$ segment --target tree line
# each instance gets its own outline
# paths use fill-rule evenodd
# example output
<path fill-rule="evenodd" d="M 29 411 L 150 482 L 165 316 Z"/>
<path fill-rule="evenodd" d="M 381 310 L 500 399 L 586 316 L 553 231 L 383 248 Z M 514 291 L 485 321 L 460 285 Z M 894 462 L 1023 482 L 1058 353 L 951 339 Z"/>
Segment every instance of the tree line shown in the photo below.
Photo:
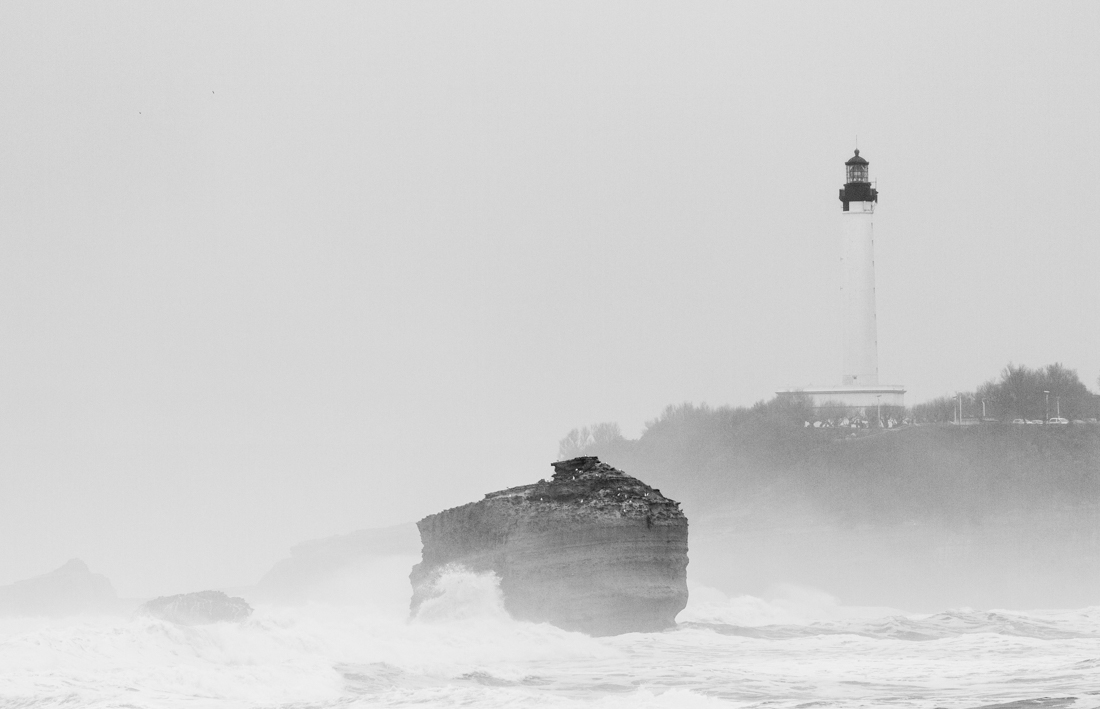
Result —
<path fill-rule="evenodd" d="M 932 422 L 953 420 L 961 397 L 963 418 L 992 418 L 1004 421 L 1021 420 L 1045 420 L 1056 415 L 1073 421 L 1100 417 L 1100 398 L 1089 391 L 1076 372 L 1057 362 L 1044 367 L 1032 368 L 1010 364 L 1003 369 L 999 378 L 989 380 L 972 391 L 960 393 L 956 396 L 944 396 L 912 407 L 913 416 L 918 420 Z"/>
<path fill-rule="evenodd" d="M 972 391 L 961 393 L 963 418 L 979 418 L 984 417 L 1006 422 L 1019 418 L 1027 420 L 1046 419 L 1057 415 L 1070 420 L 1100 419 L 1100 397 L 1089 391 L 1076 372 L 1059 363 L 1033 368 L 1009 363 L 998 377 L 985 382 Z M 685 431 L 692 431 L 694 436 L 704 431 L 718 430 L 758 441 L 824 417 L 854 415 L 843 406 L 816 408 L 808 396 L 786 396 L 760 401 L 749 407 L 711 407 L 705 404 L 670 405 L 656 418 L 646 423 L 642 438 L 650 440 L 672 437 L 677 441 L 685 439 Z M 620 450 L 632 442 L 623 436 L 618 424 L 609 422 L 575 428 L 559 441 L 559 456 L 564 459 L 597 451 Z M 883 416 L 923 423 L 949 422 L 955 418 L 959 399 L 951 394 L 904 409 L 897 407 L 882 407 Z"/>

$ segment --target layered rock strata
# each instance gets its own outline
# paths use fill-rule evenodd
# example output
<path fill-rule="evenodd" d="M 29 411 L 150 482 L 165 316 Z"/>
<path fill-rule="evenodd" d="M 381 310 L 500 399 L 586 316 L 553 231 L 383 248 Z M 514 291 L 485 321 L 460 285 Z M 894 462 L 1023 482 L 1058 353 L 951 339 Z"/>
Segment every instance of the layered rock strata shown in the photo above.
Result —
<path fill-rule="evenodd" d="M 506 609 L 516 619 L 549 622 L 561 628 L 599 635 L 655 631 L 674 626 L 676 614 L 686 606 L 688 594 L 686 580 L 688 524 L 678 504 L 655 489 L 591 456 L 554 463 L 552 480 L 487 494 L 483 500 L 429 515 L 418 523 L 423 546 L 422 561 L 412 569 L 413 612 L 433 594 L 433 578 L 453 563 L 476 572 L 493 571 L 499 576 Z"/>

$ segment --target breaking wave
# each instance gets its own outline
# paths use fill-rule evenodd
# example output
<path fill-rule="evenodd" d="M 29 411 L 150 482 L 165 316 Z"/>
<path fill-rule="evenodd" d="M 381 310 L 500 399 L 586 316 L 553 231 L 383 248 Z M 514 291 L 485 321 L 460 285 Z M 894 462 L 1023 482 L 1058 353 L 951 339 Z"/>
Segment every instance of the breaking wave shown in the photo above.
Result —
<path fill-rule="evenodd" d="M 470 573 L 460 565 L 449 565 L 444 567 L 430 579 L 429 584 L 433 587 L 424 592 L 427 597 L 413 615 L 414 620 L 425 622 L 444 622 L 477 620 L 502 622 L 510 619 L 505 609 L 498 576 L 492 572 L 481 574 Z"/>
<path fill-rule="evenodd" d="M 508 617 L 496 576 L 451 568 L 437 577 L 433 592 L 413 616 L 405 603 L 311 604 L 294 607 L 260 606 L 246 622 L 183 627 L 146 617 L 0 621 L 0 704 L 29 707 L 74 706 L 109 707 L 411 706 L 672 707 L 764 706 L 781 708 L 878 706 L 962 709 L 1017 702 L 1020 707 L 1100 707 L 1100 609 L 1027 612 L 956 610 L 917 616 L 890 609 L 846 607 L 822 592 L 788 586 L 769 601 L 696 586 L 677 630 L 598 639 Z"/>

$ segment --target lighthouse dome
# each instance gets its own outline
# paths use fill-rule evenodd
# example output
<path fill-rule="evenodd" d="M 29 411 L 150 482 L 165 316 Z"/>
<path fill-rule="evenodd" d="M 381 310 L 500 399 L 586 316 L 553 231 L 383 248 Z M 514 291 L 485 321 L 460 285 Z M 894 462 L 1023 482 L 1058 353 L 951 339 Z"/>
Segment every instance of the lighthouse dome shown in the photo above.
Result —
<path fill-rule="evenodd" d="M 861 157 L 858 149 L 855 149 L 853 157 L 848 160 L 845 164 L 850 166 L 853 165 L 868 165 L 869 163 L 867 160 Z"/>

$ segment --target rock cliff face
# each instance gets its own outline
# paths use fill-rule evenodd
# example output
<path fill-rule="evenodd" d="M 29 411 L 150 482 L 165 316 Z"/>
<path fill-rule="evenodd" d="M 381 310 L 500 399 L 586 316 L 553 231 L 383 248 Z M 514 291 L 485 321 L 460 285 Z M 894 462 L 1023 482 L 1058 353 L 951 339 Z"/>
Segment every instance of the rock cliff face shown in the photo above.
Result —
<path fill-rule="evenodd" d="M 412 570 L 414 612 L 432 593 L 432 577 L 449 564 L 459 564 L 473 571 L 494 571 L 499 575 L 506 608 L 514 618 L 549 622 L 562 628 L 600 635 L 654 631 L 674 626 L 676 614 L 686 606 L 687 520 L 677 503 L 636 479 L 590 456 L 554 463 L 553 480 L 491 493 L 484 500 L 434 514 L 418 522 L 423 546 L 422 561 Z"/>

